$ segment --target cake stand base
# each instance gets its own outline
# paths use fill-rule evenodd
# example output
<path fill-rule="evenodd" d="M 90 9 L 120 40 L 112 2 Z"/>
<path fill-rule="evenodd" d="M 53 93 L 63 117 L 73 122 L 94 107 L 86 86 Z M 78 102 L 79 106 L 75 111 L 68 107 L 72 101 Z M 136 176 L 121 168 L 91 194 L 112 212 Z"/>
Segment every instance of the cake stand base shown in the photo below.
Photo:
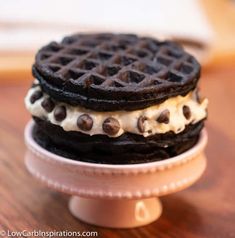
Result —
<path fill-rule="evenodd" d="M 32 131 L 34 125 L 31 121 L 26 127 L 25 132 L 25 141 L 28 149 L 25 158 L 26 167 L 32 175 L 49 187 L 58 191 L 72 195 L 69 205 L 69 209 L 74 216 L 85 222 L 99 226 L 117 228 L 131 228 L 146 225 L 156 220 L 161 215 L 162 207 L 158 197 L 180 191 L 190 186 L 200 178 L 206 167 L 206 159 L 204 151 L 207 141 L 207 135 L 206 130 L 202 131 L 197 144 L 187 151 L 177 156 L 165 160 L 138 164 L 123 165 L 101 164 L 92 163 L 72 160 L 52 153 L 46 150 L 37 144 L 32 135 Z"/>
<path fill-rule="evenodd" d="M 125 200 L 116 199 L 118 200 L 104 199 L 100 199 L 84 198 L 76 196 L 72 196 L 69 203 L 69 208 L 71 213 L 77 218 L 87 223 L 99 226 L 115 228 L 131 228 L 146 225 L 154 221 L 159 218 L 162 212 L 162 206 L 160 200 L 157 198 L 152 198 L 131 200 L 123 199 Z"/>

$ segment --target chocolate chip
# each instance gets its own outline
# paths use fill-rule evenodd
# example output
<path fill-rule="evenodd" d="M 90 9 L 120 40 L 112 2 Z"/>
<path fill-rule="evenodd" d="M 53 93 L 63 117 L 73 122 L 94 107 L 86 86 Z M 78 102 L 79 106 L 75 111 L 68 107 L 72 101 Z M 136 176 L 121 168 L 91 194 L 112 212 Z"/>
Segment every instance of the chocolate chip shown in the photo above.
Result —
<path fill-rule="evenodd" d="M 183 114 L 186 119 L 189 120 L 191 116 L 191 111 L 189 107 L 190 106 L 184 105 L 183 108 Z"/>
<path fill-rule="evenodd" d="M 197 102 L 200 103 L 201 101 L 200 93 L 198 87 L 194 92 L 194 97 Z"/>
<path fill-rule="evenodd" d="M 167 124 L 169 123 L 170 111 L 167 109 L 165 109 L 165 110 L 161 112 L 160 116 L 157 118 L 157 122 Z"/>
<path fill-rule="evenodd" d="M 35 91 L 32 95 L 31 94 L 30 101 L 32 104 L 43 96 L 42 92 L 38 90 L 39 91 Z"/>
<path fill-rule="evenodd" d="M 55 103 L 49 98 L 45 98 L 42 102 L 41 105 L 47 112 L 51 112 L 54 108 L 55 107 Z"/>
<path fill-rule="evenodd" d="M 113 118 L 114 117 L 110 117 L 106 119 L 105 120 L 103 123 L 103 128 L 104 132 L 110 135 L 114 135 L 117 134 L 120 129 L 120 125 L 117 119 Z"/>
<path fill-rule="evenodd" d="M 140 116 L 138 120 L 137 125 L 138 128 L 141 133 L 144 133 L 145 129 L 144 131 L 144 123 L 147 119 L 148 118 L 144 116 Z"/>
<path fill-rule="evenodd" d="M 80 129 L 84 131 L 88 131 L 91 130 L 91 129 L 93 125 L 93 121 L 91 117 L 87 114 L 82 114 L 82 115 L 78 117 L 77 121 L 77 125 Z"/>
<path fill-rule="evenodd" d="M 63 121 L 66 117 L 66 110 L 65 106 L 59 106 L 55 108 L 54 112 L 54 116 L 57 121 Z"/>

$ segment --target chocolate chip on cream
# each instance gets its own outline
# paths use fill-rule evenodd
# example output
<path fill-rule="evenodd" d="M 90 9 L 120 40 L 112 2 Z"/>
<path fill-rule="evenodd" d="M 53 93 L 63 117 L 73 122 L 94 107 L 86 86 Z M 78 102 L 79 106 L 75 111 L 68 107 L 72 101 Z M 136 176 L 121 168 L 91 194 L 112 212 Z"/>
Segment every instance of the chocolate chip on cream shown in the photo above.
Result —
<path fill-rule="evenodd" d="M 55 105 L 55 103 L 51 100 L 53 99 L 50 99 L 49 97 L 42 100 L 44 101 L 41 102 L 41 106 L 48 112 L 50 112 L 54 109 Z"/>
<path fill-rule="evenodd" d="M 120 129 L 120 125 L 117 119 L 113 118 L 114 117 L 110 117 L 106 119 L 105 120 L 103 123 L 103 128 L 104 132 L 108 134 L 109 135 L 113 135 L 117 134 Z"/>
<path fill-rule="evenodd" d="M 66 117 L 66 110 L 65 106 L 59 106 L 55 108 L 54 112 L 54 116 L 56 120 L 60 122 L 61 121 L 63 121 Z"/>
<path fill-rule="evenodd" d="M 168 109 L 164 109 L 166 110 L 163 110 L 157 119 L 157 122 L 161 123 L 168 124 L 170 119 L 170 111 Z"/>
<path fill-rule="evenodd" d="M 77 124 L 78 128 L 79 128 L 84 131 L 90 131 L 93 125 L 93 121 L 91 117 L 87 114 L 83 114 L 79 116 L 77 122 Z"/>
<path fill-rule="evenodd" d="M 189 120 L 191 116 L 191 111 L 189 107 L 190 106 L 184 105 L 182 109 L 183 110 L 183 114 L 187 120 Z"/>
<path fill-rule="evenodd" d="M 145 116 L 140 116 L 138 120 L 137 125 L 138 128 L 141 133 L 144 133 L 145 129 L 144 127 L 144 123 L 147 119 L 147 117 Z"/>
<path fill-rule="evenodd" d="M 39 99 L 43 96 L 42 92 L 38 90 L 34 92 L 30 97 L 30 102 L 33 104 Z"/>
<path fill-rule="evenodd" d="M 142 109 L 133 111 L 126 111 L 122 110 L 109 112 L 101 112 L 95 111 L 78 106 L 74 106 L 54 100 L 41 90 L 40 84 L 29 90 L 26 96 L 25 101 L 26 106 L 32 115 L 47 120 L 51 123 L 62 127 L 66 131 L 79 131 L 85 134 L 92 135 L 104 134 L 110 137 L 117 137 L 122 135 L 123 133 L 128 132 L 141 135 L 145 137 L 156 134 L 165 133 L 171 131 L 175 133 L 179 133 L 184 130 L 188 124 L 194 124 L 207 117 L 207 109 L 208 101 L 205 97 L 199 103 L 195 97 L 195 91 L 192 91 L 184 96 L 178 96 L 170 98 L 159 104 Z M 107 134 L 107 125 L 103 128 L 103 124 L 106 119 L 110 117 L 116 119 L 120 125 L 114 128 L 119 128 L 116 133 L 108 132 Z M 159 115 L 166 110 L 165 115 L 169 112 L 169 119 L 166 115 L 163 116 Z M 185 106 L 189 107 L 190 111 L 190 118 L 188 110 L 182 108 Z M 35 91 L 37 100 L 30 100 L 32 96 L 35 99 Z M 57 107 L 61 107 L 64 109 L 58 111 Z M 55 104 L 52 105 L 48 98 Z M 92 118 L 92 128 L 91 125 L 91 120 Z"/>

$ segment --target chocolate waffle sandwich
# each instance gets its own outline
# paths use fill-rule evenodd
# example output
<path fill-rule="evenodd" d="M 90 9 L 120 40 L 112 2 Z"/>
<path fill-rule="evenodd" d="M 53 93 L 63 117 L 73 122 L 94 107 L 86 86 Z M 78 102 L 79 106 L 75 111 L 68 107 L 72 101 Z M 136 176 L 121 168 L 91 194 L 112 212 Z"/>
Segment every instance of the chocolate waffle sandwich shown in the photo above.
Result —
<path fill-rule="evenodd" d="M 159 41 L 152 38 L 126 34 L 77 34 L 63 38 L 62 42 L 52 42 L 38 51 L 33 68 L 33 73 L 35 80 L 25 99 L 26 107 L 32 115 L 35 122 L 33 133 L 34 138 L 37 143 L 51 152 L 76 160 L 99 163 L 116 164 L 124 164 L 148 162 L 166 159 L 182 153 L 192 147 L 197 141 L 207 115 L 207 108 L 208 100 L 200 98 L 197 86 L 200 75 L 200 65 L 194 57 L 186 52 L 180 45 L 170 41 Z"/>

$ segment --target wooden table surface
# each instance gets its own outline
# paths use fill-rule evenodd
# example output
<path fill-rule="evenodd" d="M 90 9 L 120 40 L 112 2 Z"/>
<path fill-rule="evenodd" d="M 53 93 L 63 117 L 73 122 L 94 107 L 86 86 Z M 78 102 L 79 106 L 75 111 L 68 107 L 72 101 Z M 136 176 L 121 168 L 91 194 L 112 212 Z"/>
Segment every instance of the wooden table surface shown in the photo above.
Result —
<path fill-rule="evenodd" d="M 68 196 L 49 189 L 38 182 L 27 172 L 24 163 L 24 157 L 25 149 L 23 137 L 24 126 L 30 117 L 23 105 L 23 100 L 30 82 L 7 85 L 0 85 L 0 230 L 20 231 L 25 230 L 29 231 L 36 230 L 49 231 L 54 230 L 85 231 L 97 231 L 100 237 L 112 237 L 116 238 L 123 237 L 155 237 L 200 238 L 204 237 L 211 238 L 235 237 L 235 125 L 233 116 L 235 115 L 235 68 L 233 69 L 225 69 L 205 71 L 201 81 L 201 87 L 210 100 L 209 111 L 209 118 L 207 125 L 209 136 L 209 144 L 206 150 L 208 161 L 208 167 L 202 178 L 191 188 L 173 195 L 162 197 L 162 201 L 164 209 L 163 213 L 159 220 L 147 226 L 141 228 L 125 230 L 106 229 L 88 225 L 76 220 L 67 210 Z"/>

